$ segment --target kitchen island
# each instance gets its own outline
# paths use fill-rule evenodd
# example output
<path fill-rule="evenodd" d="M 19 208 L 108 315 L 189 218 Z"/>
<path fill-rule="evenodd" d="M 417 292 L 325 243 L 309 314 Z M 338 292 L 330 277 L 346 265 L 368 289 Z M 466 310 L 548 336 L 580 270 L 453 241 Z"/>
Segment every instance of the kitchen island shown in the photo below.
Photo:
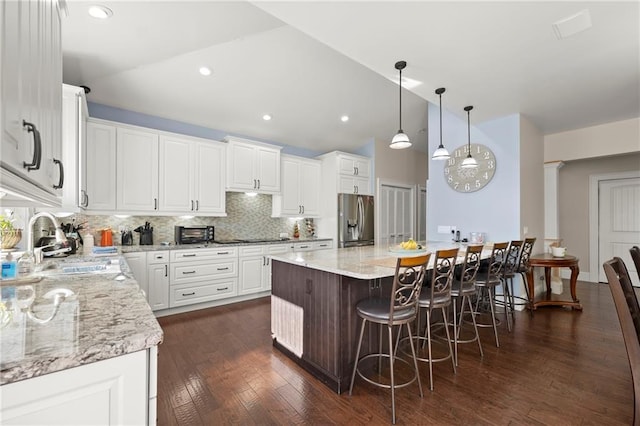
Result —
<path fill-rule="evenodd" d="M 360 300 L 373 295 L 389 294 L 398 256 L 406 256 L 410 253 L 391 253 L 388 246 L 368 246 L 299 253 L 294 253 L 272 256 L 272 335 L 275 346 L 339 394 L 348 389 L 357 343 L 359 321 L 355 307 Z M 465 245 L 451 242 L 439 242 L 424 244 L 424 250 L 417 251 L 412 255 L 420 255 L 426 252 L 433 253 L 437 250 L 457 247 L 462 249 L 458 259 L 462 262 Z M 367 332 L 363 344 L 363 353 L 377 349 L 377 333 Z M 491 253 L 485 249 L 482 257 L 486 257 Z"/>
<path fill-rule="evenodd" d="M 163 332 L 127 266 L 118 256 L 111 258 L 87 258 L 74 256 L 51 264 L 56 267 L 16 281 L 2 280 L 2 327 L 0 331 L 0 419 L 3 423 L 46 424 L 155 424 L 155 410 L 157 359 L 157 346 L 162 342 Z"/>

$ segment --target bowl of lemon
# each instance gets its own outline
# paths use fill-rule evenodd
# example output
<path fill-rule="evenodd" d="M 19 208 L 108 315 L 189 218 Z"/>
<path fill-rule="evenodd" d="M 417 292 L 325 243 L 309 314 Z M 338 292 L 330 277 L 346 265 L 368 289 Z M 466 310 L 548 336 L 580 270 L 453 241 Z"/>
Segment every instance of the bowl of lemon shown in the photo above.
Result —
<path fill-rule="evenodd" d="M 417 253 L 425 251 L 424 247 L 412 239 L 408 240 L 400 243 L 401 244 L 389 247 L 389 251 L 396 253 L 409 254 Z"/>

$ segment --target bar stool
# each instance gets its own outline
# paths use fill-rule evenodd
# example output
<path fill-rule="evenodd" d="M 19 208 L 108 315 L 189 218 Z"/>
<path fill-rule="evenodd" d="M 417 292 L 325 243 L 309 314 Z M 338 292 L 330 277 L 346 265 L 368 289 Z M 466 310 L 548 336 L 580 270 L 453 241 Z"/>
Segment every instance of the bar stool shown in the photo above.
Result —
<path fill-rule="evenodd" d="M 424 362 L 428 362 L 429 366 L 430 384 L 430 390 L 433 391 L 433 362 L 439 362 L 451 358 L 454 375 L 456 371 L 455 359 L 451 345 L 451 340 L 446 312 L 445 308 L 451 305 L 451 291 L 457 256 L 458 248 L 444 250 L 437 250 L 434 262 L 433 271 L 430 284 L 430 287 L 421 292 L 418 304 L 418 316 L 416 334 L 417 341 L 428 345 L 428 358 L 418 356 L 417 359 Z M 436 309 L 440 309 L 442 313 L 446 335 L 446 341 L 449 351 L 449 355 L 434 360 L 432 352 L 432 341 L 431 324 L 432 312 Z M 424 336 L 420 336 L 420 311 L 423 307 L 426 311 L 426 328 Z"/>
<path fill-rule="evenodd" d="M 458 343 L 469 343 L 477 341 L 481 357 L 483 357 L 483 352 L 475 319 L 473 314 L 474 310 L 471 301 L 471 297 L 475 295 L 477 290 L 475 283 L 480 264 L 481 256 L 483 245 L 467 246 L 464 262 L 460 271 L 459 279 L 455 279 L 452 285 L 451 295 L 453 300 L 454 353 L 456 367 L 458 364 Z M 472 320 L 474 335 L 471 339 L 460 340 L 460 333 L 464 323 L 463 318 L 467 305 Z M 461 310 L 459 316 L 457 314 L 457 304 L 461 297 Z"/>
<path fill-rule="evenodd" d="M 529 308 L 530 316 L 533 317 L 533 310 L 531 305 L 532 301 L 531 296 L 528 285 L 527 278 L 527 273 L 530 267 L 529 262 L 533 249 L 533 247 L 536 241 L 536 238 L 525 238 L 524 243 L 520 257 L 519 264 L 517 271 L 521 276 L 526 296 L 526 301 L 524 298 L 517 296 L 512 296 L 516 299 L 522 300 L 522 302 L 516 302 L 515 305 L 525 305 Z"/>
<path fill-rule="evenodd" d="M 514 291 L 513 281 L 519 266 L 520 256 L 524 242 L 521 240 L 514 240 L 509 243 L 506 255 L 504 259 L 504 264 L 502 270 L 502 285 L 503 295 L 497 294 L 494 296 L 498 298 L 497 303 L 504 307 L 505 320 L 507 323 L 507 328 L 509 332 L 512 330 L 512 325 L 515 321 L 515 314 Z"/>
<path fill-rule="evenodd" d="M 491 255 L 487 269 L 479 271 L 475 283 L 478 290 L 478 294 L 474 311 L 474 315 L 478 327 L 493 327 L 495 336 L 496 346 L 499 347 L 499 342 L 497 328 L 498 322 L 495 315 L 495 286 L 502 284 L 502 270 L 509 242 L 494 243 Z M 478 316 L 482 313 L 480 303 L 482 301 L 489 305 L 489 309 L 491 316 L 491 324 L 477 321 Z"/>
<path fill-rule="evenodd" d="M 417 380 L 421 398 L 423 394 L 410 324 L 415 320 L 418 310 L 417 306 L 418 300 L 427 270 L 427 265 L 431 255 L 429 254 L 424 256 L 401 258 L 397 260 L 391 293 L 392 298 L 368 298 L 358 302 L 356 309 L 358 316 L 362 318 L 362 322 L 349 391 L 351 396 L 356 374 L 366 381 L 376 386 L 391 389 L 392 407 L 392 423 L 396 423 L 395 402 L 395 389 L 406 386 Z M 410 366 L 409 362 L 396 356 L 398 341 L 393 346 L 393 327 L 398 326 L 398 339 L 403 325 L 406 325 L 410 343 L 415 373 L 414 377 L 401 384 L 395 383 L 394 370 L 395 361 L 401 361 Z M 389 350 L 388 354 L 380 352 L 366 355 L 360 358 L 360 351 L 366 326 L 368 322 L 387 326 Z M 389 358 L 390 383 L 388 384 L 368 378 L 358 368 L 361 361 L 375 357 L 379 359 L 380 364 L 383 358 Z"/>

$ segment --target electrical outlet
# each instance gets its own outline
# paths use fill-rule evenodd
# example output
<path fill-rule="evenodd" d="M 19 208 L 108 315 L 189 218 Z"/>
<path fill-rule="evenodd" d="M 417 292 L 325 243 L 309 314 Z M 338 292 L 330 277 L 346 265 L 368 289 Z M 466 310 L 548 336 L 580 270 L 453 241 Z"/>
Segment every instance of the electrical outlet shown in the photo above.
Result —
<path fill-rule="evenodd" d="M 449 226 L 445 226 L 441 225 L 437 227 L 437 232 L 441 234 L 446 234 L 450 233 L 451 229 L 451 227 Z"/>
<path fill-rule="evenodd" d="M 286 233 L 281 233 L 279 234 L 279 238 L 288 238 L 289 234 L 288 236 L 288 233 L 284 232 Z"/>

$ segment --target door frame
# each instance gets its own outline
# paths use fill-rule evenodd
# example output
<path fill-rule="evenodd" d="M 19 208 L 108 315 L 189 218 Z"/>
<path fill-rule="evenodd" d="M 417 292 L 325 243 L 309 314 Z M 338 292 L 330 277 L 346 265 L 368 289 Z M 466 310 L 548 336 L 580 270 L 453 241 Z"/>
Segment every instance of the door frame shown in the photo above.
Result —
<path fill-rule="evenodd" d="M 589 255 L 590 259 L 589 266 L 589 282 L 599 282 L 599 183 L 602 181 L 626 179 L 636 178 L 640 178 L 640 171 L 629 171 L 625 172 L 617 172 L 593 175 L 589 176 Z"/>
<path fill-rule="evenodd" d="M 413 184 L 385 178 L 377 178 L 376 181 L 375 196 L 374 200 L 378 200 L 374 202 L 375 208 L 375 220 L 374 237 L 376 242 L 381 241 L 380 237 L 381 227 L 381 201 L 382 203 L 381 190 L 381 186 L 391 186 L 409 189 L 412 192 L 410 197 L 413 205 L 413 210 L 412 214 L 413 218 L 413 230 L 416 231 L 416 211 L 417 207 L 416 203 L 417 199 L 416 192 L 416 184 Z"/>

